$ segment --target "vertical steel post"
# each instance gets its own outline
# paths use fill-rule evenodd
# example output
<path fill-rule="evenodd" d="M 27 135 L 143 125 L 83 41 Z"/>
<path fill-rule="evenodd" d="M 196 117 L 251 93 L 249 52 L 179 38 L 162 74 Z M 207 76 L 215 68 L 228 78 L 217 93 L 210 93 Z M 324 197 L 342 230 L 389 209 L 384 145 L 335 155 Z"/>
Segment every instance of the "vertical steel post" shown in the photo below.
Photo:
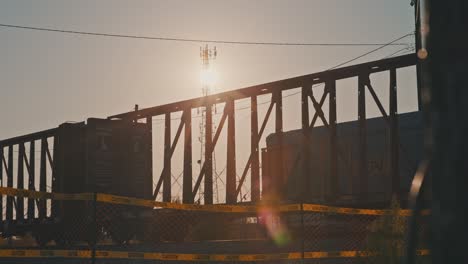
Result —
<path fill-rule="evenodd" d="M 235 148 L 235 117 L 234 104 L 234 100 L 231 99 L 226 102 L 227 106 L 228 116 L 228 121 L 227 144 L 227 166 L 226 171 L 227 169 L 226 182 L 226 203 L 231 204 L 236 203 L 237 199 L 236 194 L 236 171 Z"/>
<path fill-rule="evenodd" d="M 359 148 L 358 146 L 359 154 L 359 163 L 358 170 L 360 182 L 360 195 L 363 200 L 367 199 L 368 187 L 367 152 L 367 136 L 366 111 L 365 90 L 365 86 L 368 82 L 369 76 L 361 74 L 358 78 L 358 114 L 359 136 Z"/>
<path fill-rule="evenodd" d="M 275 126 L 275 132 L 278 133 L 282 133 L 283 129 L 283 121 L 282 102 L 282 92 L 281 90 L 279 91 L 274 92 L 274 96 L 276 105 L 275 112 L 276 119 Z"/>
<path fill-rule="evenodd" d="M 399 171 L 399 129 L 397 113 L 397 90 L 396 69 L 390 69 L 390 89 L 389 93 L 390 95 L 389 101 L 390 115 L 390 164 L 391 164 L 390 168 L 392 180 L 391 183 L 391 193 L 399 199 L 400 178 Z"/>
<path fill-rule="evenodd" d="M 7 178 L 7 187 L 13 187 L 13 145 L 8 146 L 8 159 Z M 12 196 L 8 196 L 7 198 L 6 217 L 7 220 L 13 220 L 13 203 L 14 197 Z"/>
<path fill-rule="evenodd" d="M 338 161 L 337 130 L 337 121 L 336 88 L 336 80 L 329 80 L 326 84 L 326 90 L 329 95 L 329 135 L 329 152 L 330 164 L 329 162 L 330 170 L 330 189 L 329 198 L 333 200 L 337 197 L 338 193 Z"/>
<path fill-rule="evenodd" d="M 58 178 L 58 172 L 57 174 L 58 169 L 57 166 L 59 166 L 57 161 L 58 160 L 57 155 L 58 157 L 58 148 L 59 142 L 58 135 L 55 135 L 53 139 L 53 149 L 52 160 L 53 158 L 52 167 L 52 179 L 51 187 L 52 187 L 51 191 L 54 192 L 58 192 L 58 190 L 61 190 L 60 186 L 61 184 L 61 180 L 63 179 Z M 60 214 L 58 210 L 60 209 L 60 201 L 55 200 L 51 198 L 51 215 L 54 217 Z"/>
<path fill-rule="evenodd" d="M 307 85 L 306 87 L 302 87 L 301 94 L 301 108 L 302 130 L 303 135 L 302 150 L 302 166 L 304 181 L 304 183 L 300 190 L 301 194 L 301 210 L 300 214 L 301 220 L 301 257 L 302 263 L 304 263 L 305 251 L 305 245 L 306 233 L 304 227 L 304 221 L 305 223 L 303 205 L 306 202 L 308 190 L 309 190 L 311 186 L 310 182 L 311 178 L 309 162 L 310 160 L 310 137 L 311 127 L 309 121 L 309 97 L 311 94 L 312 85 Z"/>
<path fill-rule="evenodd" d="M 183 203 L 193 203 L 194 201 L 192 193 L 192 145 L 192 112 L 191 108 L 185 109 L 184 118 L 185 118 L 184 123 L 184 157 L 183 180 L 183 192 L 182 196 Z"/>
<path fill-rule="evenodd" d="M 150 116 L 146 118 L 146 124 L 148 131 L 147 140 L 145 140 L 145 142 L 149 142 L 149 144 L 146 149 L 147 153 L 147 157 L 151 157 L 150 158 L 147 162 L 148 162 L 147 167 L 148 182 L 152 187 L 153 185 L 153 127 L 152 116 Z M 144 195 L 145 199 L 150 199 L 153 191 L 152 188 L 150 193 Z"/>
<path fill-rule="evenodd" d="M 164 169 L 163 192 L 163 201 L 166 202 L 171 202 L 171 114 L 166 112 L 165 117 L 165 122 L 164 145 Z"/>
<path fill-rule="evenodd" d="M 252 157 L 251 166 L 251 202 L 255 202 L 260 200 L 260 190 L 259 157 L 259 144 L 258 123 L 257 100 L 257 96 L 252 96 L 251 99 L 251 153 Z"/>
<path fill-rule="evenodd" d="M 40 161 L 40 165 L 39 186 L 39 191 L 44 192 L 46 191 L 46 184 L 47 170 L 46 157 L 47 153 L 46 153 L 48 146 L 47 138 L 42 138 L 41 140 Z M 39 204 L 39 217 L 42 221 L 46 216 L 46 199 L 41 198 Z"/>
<path fill-rule="evenodd" d="M 33 140 L 31 141 L 30 142 L 30 146 L 29 151 L 30 149 L 29 158 L 29 166 L 30 168 L 28 180 L 28 189 L 31 190 L 35 190 L 35 141 Z M 32 220 L 33 218 L 34 220 L 35 212 L 35 206 L 34 204 L 35 200 L 29 197 L 28 202 L 28 219 Z"/>
<path fill-rule="evenodd" d="M 91 260 L 91 264 L 95 264 L 96 260 L 96 247 L 98 240 L 98 234 L 97 215 L 97 192 L 93 192 L 92 216 L 91 214 L 92 222 L 92 239 Z"/>
<path fill-rule="evenodd" d="M 205 162 L 204 195 L 204 204 L 213 204 L 213 175 L 212 144 L 212 127 L 213 129 L 212 120 L 212 107 L 211 103 L 206 105 L 205 114 L 205 145 L 204 158 Z"/>
<path fill-rule="evenodd" d="M 4 187 L 3 178 L 3 170 L 4 150 L 4 146 L 2 145 L 0 145 L 0 186 L 3 187 Z M 3 221 L 3 195 L 0 195 L 0 221 Z"/>
<path fill-rule="evenodd" d="M 310 136 L 309 113 L 309 99 L 310 91 L 311 87 L 307 86 L 308 87 L 302 87 L 301 96 L 301 105 L 302 127 L 303 138 L 302 147 L 302 167 L 304 180 L 304 184 L 301 188 L 301 200 L 303 203 L 306 198 L 307 192 L 310 187 L 310 172 L 309 168 L 310 152 L 309 150 L 310 146 Z"/>
<path fill-rule="evenodd" d="M 273 179 L 274 184 L 275 186 L 275 190 L 278 191 L 281 184 L 285 176 L 284 160 L 283 149 L 284 151 L 283 142 L 283 124 L 282 101 L 282 91 L 281 90 L 273 92 L 273 95 L 275 103 L 275 132 L 278 139 L 278 144 L 279 148 L 278 152 L 279 160 L 281 161 L 278 165 L 278 169 L 280 177 L 279 179 Z M 279 195 L 279 193 L 276 194 Z"/>
<path fill-rule="evenodd" d="M 421 22 L 419 12 L 424 12 L 424 10 L 421 10 L 421 6 L 420 2 L 422 2 L 418 0 L 416 1 L 415 2 L 415 12 L 414 10 L 415 16 L 415 53 L 417 54 L 420 50 L 422 48 L 421 37 L 422 34 L 421 29 Z M 422 96 L 422 66 L 420 60 L 418 60 L 416 64 L 416 73 L 418 106 L 419 111 L 423 110 L 422 105 L 423 107 Z"/>
<path fill-rule="evenodd" d="M 23 142 L 21 142 L 20 144 L 19 142 L 18 160 L 17 167 L 18 165 L 17 174 L 18 175 L 17 182 L 17 188 L 20 189 L 24 189 L 24 163 L 25 147 Z M 16 219 L 20 219 L 20 220 L 24 219 L 24 198 L 22 197 L 17 197 L 17 198 Z"/>

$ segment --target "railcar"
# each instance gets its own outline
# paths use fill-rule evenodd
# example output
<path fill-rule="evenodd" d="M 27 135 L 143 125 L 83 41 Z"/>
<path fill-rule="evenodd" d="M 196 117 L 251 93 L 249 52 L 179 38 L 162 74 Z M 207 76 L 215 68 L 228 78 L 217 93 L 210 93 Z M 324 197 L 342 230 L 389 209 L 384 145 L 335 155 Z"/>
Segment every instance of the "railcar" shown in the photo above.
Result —
<path fill-rule="evenodd" d="M 262 149 L 262 160 L 263 164 L 262 179 L 263 194 L 274 193 L 283 200 L 290 201 L 325 204 L 329 203 L 353 206 L 387 206 L 392 197 L 391 180 L 392 180 L 391 169 L 390 130 L 386 118 L 367 118 L 366 139 L 366 146 L 367 156 L 366 167 L 367 173 L 366 182 L 363 184 L 359 169 L 360 155 L 362 151 L 359 141 L 359 126 L 358 121 L 345 122 L 337 124 L 337 187 L 334 193 L 331 188 L 330 159 L 330 138 L 329 129 L 325 126 L 319 126 L 309 130 L 308 161 L 304 157 L 304 135 L 302 130 L 295 130 L 269 135 L 266 140 L 266 148 Z M 413 176 L 423 155 L 423 131 L 422 112 L 411 112 L 398 115 L 398 139 L 398 174 L 400 186 L 396 189 L 403 202 L 410 187 Z"/>
<path fill-rule="evenodd" d="M 152 194 L 151 153 L 151 130 L 146 124 L 116 120 L 89 118 L 87 122 L 73 123 L 65 123 L 47 133 L 37 133 L 8 140 L 0 141 L 3 150 L 8 145 L 10 160 L 14 153 L 13 145 L 19 145 L 20 152 L 18 168 L 8 168 L 7 179 L 18 176 L 15 186 L 12 179 L 2 186 L 36 190 L 36 185 L 40 186 L 38 191 L 51 191 L 57 193 L 104 193 L 146 199 L 150 199 Z M 134 235 L 134 231 L 127 227 L 133 216 L 141 214 L 144 209 L 126 206 L 114 206 L 98 203 L 96 209 L 93 201 L 70 201 L 52 200 L 48 202 L 30 199 L 26 208 L 24 207 L 25 199 L 17 197 L 7 197 L 7 213 L 2 214 L 2 236 L 7 237 L 29 233 L 35 238 L 39 245 L 43 245 L 52 240 L 59 244 L 70 244 L 79 241 L 92 242 L 99 231 L 109 233 L 113 240 L 120 242 L 126 241 Z M 35 141 L 41 141 L 41 154 L 40 175 L 35 175 L 34 157 Z M 27 163 L 28 185 L 19 184 L 27 179 L 20 167 L 24 159 Z M 25 144 L 28 144 L 32 154 L 27 158 L 24 152 Z M 46 174 L 48 158 L 51 172 Z M 53 140 L 53 151 L 48 148 Z M 46 186 L 47 182 L 51 184 L 47 190 Z M 97 223 L 92 221 L 97 218 Z"/>

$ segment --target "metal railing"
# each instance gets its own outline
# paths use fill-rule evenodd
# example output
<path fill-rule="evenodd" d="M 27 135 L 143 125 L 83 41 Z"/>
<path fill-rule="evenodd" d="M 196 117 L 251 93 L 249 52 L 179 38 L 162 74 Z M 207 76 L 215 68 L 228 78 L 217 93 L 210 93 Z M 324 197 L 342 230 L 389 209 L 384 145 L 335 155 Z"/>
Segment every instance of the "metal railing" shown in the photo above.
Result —
<path fill-rule="evenodd" d="M 249 205 L 198 205 L 160 202 L 106 194 L 69 194 L 38 192 L 11 188 L 0 188 L 0 194 L 17 199 L 28 198 L 43 200 L 53 199 L 62 209 L 60 215 L 53 219 L 32 223 L 15 221 L 3 222 L 2 235 L 13 227 L 19 234 L 4 241 L 0 249 L 0 262 L 12 260 L 27 263 L 39 262 L 45 258 L 65 262 L 108 263 L 112 261 L 162 261 L 197 262 L 201 261 L 220 262 L 255 262 L 262 261 L 290 263 L 296 261 L 307 263 L 327 262 L 334 263 L 398 263 L 403 253 L 403 243 L 406 226 L 411 211 L 400 209 L 396 201 L 387 209 L 364 209 L 335 207 L 313 204 L 283 204 L 261 203 Z M 424 211 L 418 225 L 418 234 L 425 242 L 428 231 L 428 211 Z M 421 264 L 428 260 L 428 245 L 420 244 L 418 248 Z M 34 224 L 34 228 L 24 228 Z"/>

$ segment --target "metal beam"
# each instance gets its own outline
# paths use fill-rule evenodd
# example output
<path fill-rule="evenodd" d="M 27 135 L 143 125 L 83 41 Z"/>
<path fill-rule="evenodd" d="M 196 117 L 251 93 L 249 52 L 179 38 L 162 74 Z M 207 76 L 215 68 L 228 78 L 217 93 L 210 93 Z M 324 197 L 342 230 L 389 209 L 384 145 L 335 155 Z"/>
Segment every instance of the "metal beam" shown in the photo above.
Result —
<path fill-rule="evenodd" d="M 274 100 L 275 104 L 275 135 L 276 133 L 278 140 L 279 152 L 278 154 L 280 158 L 278 159 L 282 162 L 279 162 L 278 167 L 279 174 L 281 178 L 282 179 L 276 179 L 275 182 L 282 185 L 282 181 L 281 181 L 284 177 L 285 172 L 283 150 L 284 150 L 283 143 L 283 124 L 282 101 L 282 92 L 280 91 L 276 91 L 273 95 Z"/>
<path fill-rule="evenodd" d="M 416 58 L 415 54 L 410 54 L 401 56 L 350 66 L 311 74 L 282 80 L 235 90 L 192 99 L 139 110 L 138 112 L 133 111 L 115 115 L 109 117 L 109 119 L 127 119 L 132 120 L 136 118 L 140 118 L 159 115 L 171 112 L 181 111 L 182 109 L 203 107 L 212 102 L 222 103 L 231 100 L 235 100 L 281 91 L 287 90 L 323 82 L 330 79 L 339 80 L 354 77 L 364 71 L 370 73 L 386 71 L 392 68 L 399 68 L 416 65 Z"/>
<path fill-rule="evenodd" d="M 323 104 L 321 105 L 317 102 L 313 93 L 313 89 L 311 89 L 309 95 L 313 104 L 315 112 L 314 117 L 312 124 L 312 126 L 314 125 L 316 118 L 315 116 L 317 116 L 321 119 L 324 126 L 328 126 L 328 123 L 324 115 L 322 108 L 321 108 Z M 325 89 L 322 98 L 326 98 L 327 92 Z"/>
<path fill-rule="evenodd" d="M 2 146 L 0 146 L 0 158 L 1 156 L 0 165 L 0 186 L 3 187 L 4 187 L 3 176 L 4 158 L 4 147 Z M 4 217 L 3 216 L 3 195 L 0 195 L 0 208 L 2 208 L 0 216 L 0 221 L 3 221 Z"/>
<path fill-rule="evenodd" d="M 19 145 L 18 152 L 18 160 L 17 167 L 18 165 L 17 174 L 18 175 L 17 182 L 17 188 L 20 189 L 24 189 L 24 164 L 25 148 L 24 143 L 20 143 Z M 21 197 L 17 197 L 17 198 L 16 219 L 20 220 L 24 219 L 24 206 L 25 198 Z"/>
<path fill-rule="evenodd" d="M 259 162 L 259 142 L 258 119 L 257 96 L 252 96 L 251 99 L 251 158 L 248 159 L 251 160 L 251 201 L 255 202 L 260 200 L 260 185 Z M 241 187 L 243 182 L 242 178 L 246 177 L 242 177 L 238 187 Z M 236 193 L 236 198 L 240 190 L 240 188 Z"/>
<path fill-rule="evenodd" d="M 329 182 L 330 184 L 329 193 L 329 197 L 333 199 L 338 195 L 338 156 L 337 133 L 337 116 L 336 93 L 336 83 L 334 80 L 326 81 L 326 85 L 325 89 L 329 95 L 329 142 L 330 176 Z"/>
<path fill-rule="evenodd" d="M 46 151 L 47 155 L 47 159 L 49 163 L 49 165 L 52 169 L 54 166 L 54 164 L 52 156 L 51 156 L 49 148 L 47 146 Z"/>
<path fill-rule="evenodd" d="M 29 160 L 30 160 L 29 164 L 28 183 L 28 189 L 31 190 L 35 190 L 35 142 L 33 139 L 31 142 L 30 140 L 30 145 L 29 152 L 30 150 L 29 156 Z M 35 217 L 35 212 L 34 199 L 29 198 L 28 201 L 28 219 L 34 219 Z"/>
<path fill-rule="evenodd" d="M 227 108 L 225 105 L 224 110 L 221 119 L 214 136 L 212 144 L 212 148 L 208 150 L 211 154 L 213 152 L 221 132 L 225 122 L 227 118 Z M 199 174 L 196 181 L 193 191 L 193 197 L 195 197 L 196 193 L 197 193 L 204 175 L 205 175 L 206 169 L 206 160 L 203 164 Z"/>
<path fill-rule="evenodd" d="M 396 69 L 391 69 L 390 72 L 389 103 L 390 121 L 390 168 L 392 180 L 391 183 L 391 193 L 399 199 L 400 187 L 399 162 L 399 144 L 400 146 L 399 137 L 399 133 L 397 100 L 397 84 Z"/>
<path fill-rule="evenodd" d="M 185 111 L 182 115 L 179 126 L 172 144 L 171 143 L 171 120 L 170 113 L 165 114 L 165 125 L 164 161 L 163 169 L 154 192 L 153 195 L 153 199 L 156 199 L 162 185 L 163 185 L 163 195 L 163 201 L 168 202 L 170 201 L 171 189 L 172 185 L 171 180 L 171 160 L 179 139 L 183 128 L 184 128 L 185 122 L 186 114 Z M 170 199 L 168 200 L 164 200 L 165 199 Z"/>
<path fill-rule="evenodd" d="M 8 146 L 8 157 L 7 176 L 7 187 L 13 187 L 13 160 L 13 145 L 9 145 L 11 146 Z M 13 220 L 13 207 L 14 197 L 10 196 L 7 196 L 6 215 L 6 220 Z"/>
<path fill-rule="evenodd" d="M 171 114 L 166 112 L 165 119 L 165 123 L 164 144 L 164 161 L 163 174 L 160 176 L 163 180 L 163 202 L 171 202 L 171 146 Z"/>
<path fill-rule="evenodd" d="M 46 185 L 47 169 L 46 156 L 48 145 L 47 138 L 42 138 L 41 140 L 40 161 L 40 165 L 39 186 L 39 191 L 44 192 L 46 192 Z M 39 203 L 39 217 L 41 220 L 46 218 L 46 201 L 45 199 L 41 199 Z"/>
<path fill-rule="evenodd" d="M 191 109 L 184 110 L 184 123 L 185 121 L 184 130 L 184 154 L 183 185 L 183 192 L 182 196 L 183 203 L 194 203 L 194 198 L 192 194 L 192 131 L 191 133 L 192 127 L 192 114 Z"/>
<path fill-rule="evenodd" d="M 54 129 L 50 129 L 25 135 L 20 136 L 7 139 L 3 140 L 0 141 L 0 146 L 5 146 L 18 144 L 23 142 L 27 142 L 33 140 L 39 140 L 43 138 L 51 137 L 55 135 L 57 131 L 57 128 L 52 128 Z"/>
<path fill-rule="evenodd" d="M 235 142 L 235 117 L 234 100 L 229 100 L 226 104 L 228 115 L 228 120 L 227 143 L 227 155 L 226 178 L 226 204 L 232 204 L 237 202 L 236 189 L 236 159 L 235 154 L 236 156 L 235 147 L 236 149 Z"/>
<path fill-rule="evenodd" d="M 212 148 L 212 107 L 211 105 L 207 105 L 205 111 L 205 117 L 206 115 L 205 122 L 205 148 L 204 155 L 205 165 L 204 192 L 204 204 L 213 204 L 213 169 L 212 152 L 210 151 Z"/>
<path fill-rule="evenodd" d="M 358 78 L 358 110 L 359 140 L 358 138 L 359 146 L 359 151 L 360 155 L 359 160 L 359 172 L 360 186 L 361 198 L 365 200 L 367 197 L 366 193 L 368 192 L 368 180 L 367 157 L 367 133 L 366 110 L 365 86 L 368 81 L 369 76 L 365 74 L 361 74 Z"/>
<path fill-rule="evenodd" d="M 148 145 L 146 149 L 149 160 L 146 162 L 148 163 L 146 167 L 147 171 L 147 175 L 148 183 L 151 186 L 153 186 L 153 122 L 152 117 L 147 117 L 146 120 L 147 132 L 148 130 L 147 139 Z M 150 199 L 152 193 L 152 187 L 151 187 L 151 191 L 148 187 L 149 193 L 144 194 L 145 199 Z"/>
<path fill-rule="evenodd" d="M 272 100 L 270 104 L 264 119 L 262 123 L 262 125 L 259 132 L 258 140 L 260 140 L 261 136 L 262 136 L 267 124 L 272 111 L 273 107 L 275 104 L 272 97 Z"/>
<path fill-rule="evenodd" d="M 58 146 L 59 137 L 58 136 L 54 136 L 53 141 L 53 160 L 50 160 L 50 153 L 49 149 L 47 149 L 49 154 L 48 155 L 51 166 L 52 173 L 51 178 L 52 181 L 51 186 L 52 189 L 51 192 L 57 192 L 60 190 L 61 182 L 62 178 L 61 180 L 58 176 L 60 175 L 57 173 L 57 165 L 59 165 L 55 163 L 55 160 L 57 160 L 58 152 L 56 149 Z M 60 202 L 56 200 L 52 199 L 51 202 L 51 213 L 52 217 L 56 217 L 56 216 L 60 215 Z"/>
<path fill-rule="evenodd" d="M 366 85 L 377 106 L 378 106 L 379 110 L 384 118 L 384 119 L 388 119 L 388 116 L 376 93 L 371 84 L 370 80 L 368 78 Z"/>
<path fill-rule="evenodd" d="M 256 137 L 256 141 L 254 141 L 254 143 L 257 147 L 257 159 L 258 165 L 257 163 L 258 173 L 259 173 L 259 160 L 258 162 L 259 151 L 258 147 L 259 143 L 267 124 L 272 111 L 273 107 L 275 104 L 273 100 L 274 99 L 272 99 L 262 124 L 261 128 Z M 240 192 L 246 177 L 248 170 L 248 168 L 252 165 L 253 167 L 254 154 L 251 152 L 243 172 L 236 190 L 236 197 L 238 196 Z M 258 181 L 258 191 L 260 191 L 260 184 Z M 254 185 L 251 185 L 251 188 L 253 188 Z M 255 130 L 252 130 L 252 134 L 253 132 Z M 259 174 L 258 176 L 259 179 Z"/>
<path fill-rule="evenodd" d="M 301 94 L 301 108 L 302 130 L 303 135 L 302 150 L 302 167 L 305 177 L 304 184 L 299 191 L 301 192 L 301 201 L 304 202 L 305 200 L 307 191 L 310 187 L 310 176 L 311 178 L 309 167 L 310 153 L 309 148 L 310 142 L 309 107 L 308 103 L 312 87 L 302 87 Z"/>
<path fill-rule="evenodd" d="M 320 109 L 322 108 L 324 103 L 327 96 L 327 92 L 325 90 L 324 93 L 323 93 L 319 103 L 318 106 L 319 104 Z M 311 122 L 310 123 L 310 127 L 314 127 L 316 121 L 319 116 L 319 112 L 315 111 L 314 115 Z"/>

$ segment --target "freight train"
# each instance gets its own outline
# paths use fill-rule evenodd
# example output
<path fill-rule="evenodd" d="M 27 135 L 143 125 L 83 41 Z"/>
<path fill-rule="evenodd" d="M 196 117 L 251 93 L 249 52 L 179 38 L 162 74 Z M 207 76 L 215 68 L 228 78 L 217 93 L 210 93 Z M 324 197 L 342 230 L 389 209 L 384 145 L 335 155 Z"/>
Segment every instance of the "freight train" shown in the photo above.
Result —
<path fill-rule="evenodd" d="M 151 200 L 153 188 L 152 167 L 152 142 L 151 127 L 144 123 L 120 120 L 89 118 L 86 122 L 74 123 L 65 123 L 53 129 L 0 141 L 0 156 L 6 154 L 8 162 L 2 163 L 6 168 L 0 167 L 0 171 L 6 171 L 7 176 L 3 174 L 2 187 L 8 187 L 67 194 L 102 193 Z M 212 226 L 195 225 L 209 222 L 215 224 L 228 221 L 222 217 L 208 213 L 196 213 L 160 208 L 161 209 L 99 202 L 95 203 L 91 200 L 51 200 L 46 204 L 44 199 L 27 199 L 20 197 L 4 196 L 1 202 L 6 204 L 6 209 L 1 214 L 0 235 L 5 238 L 31 235 L 39 246 L 44 246 L 53 241 L 58 245 L 67 247 L 79 243 L 93 244 L 99 241 L 110 240 L 115 244 L 126 244 L 132 239 L 147 243 L 158 243 L 162 241 L 183 242 L 191 228 L 197 239 L 217 239 L 220 235 L 205 231 L 212 230 Z M 41 147 L 40 166 L 33 165 L 37 144 Z M 12 169 L 21 163 L 12 163 L 15 158 L 26 161 L 27 167 L 26 174 L 21 168 Z M 26 181 L 30 183 L 25 185 L 20 183 Z M 33 154 L 27 155 L 28 149 Z M 40 173 L 35 173 L 38 166 Z M 46 173 L 47 168 L 52 171 Z"/>
<path fill-rule="evenodd" d="M 16 186 L 13 186 L 13 181 L 2 181 L 2 187 L 22 187 L 21 181 L 25 178 L 20 167 L 23 159 L 27 161 L 24 151 L 24 144 L 29 144 L 32 153 L 27 163 L 29 178 L 29 189 L 34 191 L 35 187 L 34 181 L 40 181 L 41 191 L 44 191 L 46 183 L 52 183 L 48 190 L 57 193 L 105 193 L 146 199 L 150 199 L 152 194 L 151 153 L 151 132 L 146 124 L 116 120 L 89 118 L 87 122 L 73 123 L 65 123 L 54 129 L 7 140 L 1 141 L 2 153 L 4 148 L 14 152 L 13 143 L 23 150 L 18 159 L 18 169 L 8 168 L 13 166 L 13 161 L 6 169 L 8 178 L 13 178 L 13 174 L 17 174 Z M 7 212 L 2 214 L 2 223 L 1 230 L 3 238 L 29 233 L 34 237 L 39 245 L 44 245 L 53 239 L 58 244 L 68 244 L 80 241 L 87 241 L 91 243 L 95 238 L 96 229 L 93 220 L 96 208 L 92 202 L 84 201 L 71 201 L 51 200 L 47 206 L 44 202 L 29 200 L 27 208 L 24 207 L 25 198 L 7 197 Z M 132 234 L 126 232 L 127 228 L 118 228 L 129 223 L 120 221 L 130 214 L 141 214 L 142 209 L 121 207 L 108 212 L 111 218 L 100 224 L 115 227 L 107 230 L 115 241 L 127 241 Z M 41 154 L 40 177 L 35 177 L 34 157 L 35 141 L 41 141 Z M 46 174 L 46 158 L 50 161 L 51 173 Z M 48 149 L 49 143 L 48 139 L 53 138 L 53 152 Z M 15 153 L 9 153 L 10 160 Z M 24 205 L 19 208 L 18 204 Z M 13 205 L 15 209 L 13 214 Z"/>
<path fill-rule="evenodd" d="M 391 185 L 392 176 L 391 171 L 390 129 L 386 119 L 381 117 L 366 119 L 367 125 L 366 131 L 367 137 L 366 145 L 367 155 L 367 182 L 363 184 L 360 175 L 359 165 L 361 149 L 359 139 L 359 125 L 358 121 L 345 122 L 337 124 L 337 185 L 333 193 L 331 188 L 330 165 L 330 146 L 329 129 L 325 126 L 319 126 L 309 130 L 309 160 L 304 160 L 304 135 L 302 129 L 272 134 L 266 138 L 266 148 L 262 149 L 262 161 L 263 165 L 262 178 L 263 193 L 279 196 L 281 200 L 286 201 L 340 205 L 355 207 L 365 207 L 388 206 L 393 194 L 401 194 L 401 202 L 404 203 L 417 167 L 423 156 L 423 127 L 422 112 L 411 112 L 398 115 L 399 128 L 398 159 L 399 189 L 392 194 Z M 305 171 L 308 165 L 308 175 Z"/>
<path fill-rule="evenodd" d="M 262 200 L 273 194 L 282 202 L 299 202 L 342 205 L 353 207 L 386 206 L 391 199 L 390 149 L 388 124 L 384 118 L 372 118 L 367 120 L 367 172 L 368 176 L 367 189 L 363 189 L 358 166 L 360 149 L 358 143 L 358 121 L 337 124 L 338 155 L 337 170 L 337 189 L 335 193 L 331 193 L 330 182 L 329 136 L 327 127 L 316 127 L 310 130 L 309 161 L 302 155 L 304 135 L 302 129 L 268 135 L 266 142 L 267 147 L 262 150 Z M 152 143 L 151 128 L 147 124 L 129 121 L 89 118 L 87 122 L 62 124 L 49 135 L 54 137 L 52 173 L 52 191 L 59 193 L 104 193 L 152 200 Z M 96 242 L 96 236 L 108 236 L 116 243 L 123 244 L 135 237 L 142 241 L 158 242 L 162 240 L 183 241 L 196 222 L 213 224 L 198 232 L 207 239 L 230 239 L 232 235 L 221 237 L 218 233 L 210 237 L 205 231 L 221 224 L 232 229 L 244 225 L 244 230 L 253 216 L 230 216 L 194 215 L 186 212 L 119 205 L 94 204 L 86 201 L 51 201 L 48 214 L 33 212 L 29 210 L 42 210 L 40 204 L 22 210 L 28 217 L 16 217 L 10 212 L 14 202 L 18 213 L 18 204 L 22 198 L 7 201 L 7 213 L 2 213 L 1 234 L 6 237 L 31 233 L 39 245 L 44 245 L 53 240 L 59 245 L 69 245 L 79 241 Z M 399 114 L 399 159 L 400 193 L 408 192 L 413 175 L 422 156 L 422 117 L 420 112 Z M 34 142 L 34 138 L 25 136 L 12 140 L 0 141 L 2 150 L 13 144 Z M 255 238 L 265 235 L 265 231 L 255 227 Z M 12 181 L 1 186 L 21 188 Z M 101 214 L 94 218 L 98 221 L 93 223 L 93 215 L 97 211 Z M 309 175 L 304 172 L 304 162 L 308 167 Z M 46 180 L 42 174 L 41 182 Z"/>

